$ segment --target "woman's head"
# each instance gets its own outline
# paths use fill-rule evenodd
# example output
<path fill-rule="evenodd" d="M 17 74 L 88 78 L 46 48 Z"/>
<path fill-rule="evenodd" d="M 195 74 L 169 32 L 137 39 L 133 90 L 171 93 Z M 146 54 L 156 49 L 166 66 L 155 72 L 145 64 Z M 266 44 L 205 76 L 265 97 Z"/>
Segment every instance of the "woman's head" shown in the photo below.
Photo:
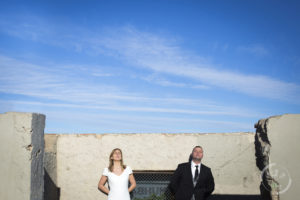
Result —
<path fill-rule="evenodd" d="M 123 163 L 123 157 L 121 149 L 117 148 L 115 148 L 115 150 L 114 148 L 110 154 L 109 159 L 109 170 L 112 171 L 113 169 L 114 163 L 116 162 L 120 162 L 121 167 L 123 167 L 125 169 L 126 166 Z"/>
<path fill-rule="evenodd" d="M 114 149 L 113 149 L 110 155 L 110 160 L 115 161 L 122 161 L 122 153 L 121 149 L 117 148 L 116 148 Z"/>

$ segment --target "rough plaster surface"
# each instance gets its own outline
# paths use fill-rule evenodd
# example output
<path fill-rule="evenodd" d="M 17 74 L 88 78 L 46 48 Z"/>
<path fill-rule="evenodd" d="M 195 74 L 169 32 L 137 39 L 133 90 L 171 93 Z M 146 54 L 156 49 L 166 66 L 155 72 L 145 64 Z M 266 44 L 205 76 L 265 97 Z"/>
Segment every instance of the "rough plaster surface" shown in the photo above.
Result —
<path fill-rule="evenodd" d="M 50 140 L 58 142 L 51 145 L 56 145 L 57 167 L 57 185 L 60 189 L 60 200 L 79 200 L 96 199 L 103 200 L 108 198 L 97 189 L 97 185 L 102 173 L 103 168 L 108 165 L 108 157 L 112 149 L 118 147 L 123 150 L 125 164 L 129 165 L 135 170 L 175 170 L 178 163 L 186 162 L 192 149 L 196 145 L 201 145 L 204 149 L 204 154 L 203 163 L 211 167 L 215 180 L 216 185 L 215 194 L 259 194 L 260 173 L 255 164 L 254 133 L 226 133 L 222 134 L 73 134 L 45 135 L 45 140 Z"/>
<path fill-rule="evenodd" d="M 269 184 L 270 188 L 267 187 L 267 189 L 271 189 L 269 199 L 277 199 L 286 200 L 297 199 L 300 195 L 299 187 L 300 185 L 300 176 L 299 171 L 300 167 L 299 156 L 300 148 L 299 144 L 300 136 L 300 114 L 285 114 L 287 115 L 276 116 L 260 120 L 256 125 L 257 131 L 256 135 L 262 135 L 261 140 L 262 145 L 261 152 L 266 155 L 262 156 L 263 160 L 264 158 L 261 168 L 265 169 L 265 171 L 269 175 L 265 177 L 265 184 Z M 269 191 L 264 187 L 263 187 L 264 191 Z M 276 193 L 279 192 L 279 199 Z M 265 199 L 268 199 L 267 195 Z"/>
<path fill-rule="evenodd" d="M 44 165 L 44 173 L 45 171 L 44 180 L 45 185 L 44 192 L 44 200 L 58 200 L 59 198 L 59 189 L 57 186 L 57 163 L 56 156 L 57 154 L 56 149 L 56 144 L 58 136 L 57 135 L 53 135 L 45 134 L 45 144 Z"/>
<path fill-rule="evenodd" d="M 56 162 L 57 164 L 56 157 L 57 154 L 56 149 L 56 144 L 58 136 L 59 135 L 55 135 L 45 134 L 45 147 L 44 164 L 44 168 L 53 182 L 53 183 L 57 185 L 57 167 Z"/>
<path fill-rule="evenodd" d="M 0 158 L 2 162 L 0 165 L 0 199 L 7 200 L 13 199 L 14 200 L 43 200 L 43 189 L 44 185 L 43 178 L 43 165 L 44 143 L 44 136 L 45 116 L 40 114 L 30 113 L 23 113 L 7 112 L 9 113 L 0 114 L 0 137 L 1 141 L 0 150 Z"/>

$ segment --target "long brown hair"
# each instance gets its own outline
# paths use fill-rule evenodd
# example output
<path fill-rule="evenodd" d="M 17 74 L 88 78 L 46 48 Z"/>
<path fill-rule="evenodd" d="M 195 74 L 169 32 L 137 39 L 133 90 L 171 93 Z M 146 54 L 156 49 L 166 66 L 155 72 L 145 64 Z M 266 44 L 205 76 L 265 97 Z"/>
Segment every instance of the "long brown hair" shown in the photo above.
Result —
<path fill-rule="evenodd" d="M 124 165 L 123 160 L 123 155 L 121 149 L 117 148 L 115 148 L 115 150 L 114 148 L 110 154 L 109 159 L 109 168 L 108 166 L 109 171 L 111 171 L 112 173 L 113 169 L 114 162 L 112 158 L 112 157 L 115 151 L 119 150 L 121 153 L 121 162 L 120 160 L 121 164 L 121 168 L 122 166 L 124 170 L 126 167 L 126 165 Z"/>

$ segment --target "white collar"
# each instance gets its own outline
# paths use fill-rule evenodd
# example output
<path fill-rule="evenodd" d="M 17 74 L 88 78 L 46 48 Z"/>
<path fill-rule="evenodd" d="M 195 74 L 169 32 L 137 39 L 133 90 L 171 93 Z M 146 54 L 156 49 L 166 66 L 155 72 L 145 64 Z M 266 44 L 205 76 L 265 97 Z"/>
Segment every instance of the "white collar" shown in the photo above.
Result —
<path fill-rule="evenodd" d="M 201 161 L 199 164 L 195 164 L 192 160 L 191 162 L 193 168 L 195 168 L 197 166 L 199 166 L 199 170 L 201 166 Z"/>

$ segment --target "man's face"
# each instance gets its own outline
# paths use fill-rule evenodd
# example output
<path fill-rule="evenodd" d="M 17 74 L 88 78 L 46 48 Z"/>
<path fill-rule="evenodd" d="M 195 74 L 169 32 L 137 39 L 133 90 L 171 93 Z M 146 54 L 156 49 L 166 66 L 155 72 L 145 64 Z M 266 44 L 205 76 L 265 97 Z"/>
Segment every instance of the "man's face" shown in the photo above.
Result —
<path fill-rule="evenodd" d="M 192 153 L 192 159 L 196 161 L 201 161 L 201 160 L 203 157 L 203 152 L 202 148 L 197 147 L 195 148 L 194 149 Z"/>

